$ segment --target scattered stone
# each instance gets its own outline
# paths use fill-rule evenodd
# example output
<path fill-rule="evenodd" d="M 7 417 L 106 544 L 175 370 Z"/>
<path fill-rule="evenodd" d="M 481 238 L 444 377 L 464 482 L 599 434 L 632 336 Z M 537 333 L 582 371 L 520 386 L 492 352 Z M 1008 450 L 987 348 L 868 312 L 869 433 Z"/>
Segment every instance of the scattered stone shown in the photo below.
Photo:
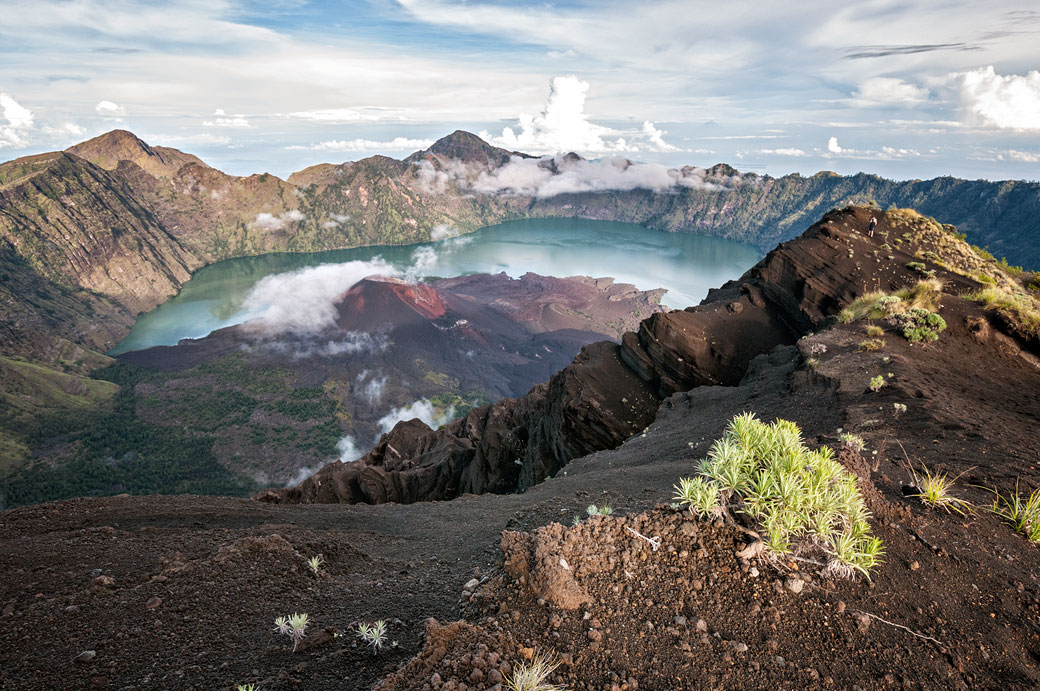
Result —
<path fill-rule="evenodd" d="M 858 630 L 863 633 L 867 632 L 869 629 L 871 621 L 870 622 L 870 617 L 865 614 L 861 614 L 856 616 L 857 622 Z"/>
<path fill-rule="evenodd" d="M 685 626 L 687 623 L 687 618 L 682 615 L 676 615 L 674 618 L 674 623 L 678 626 Z"/>
<path fill-rule="evenodd" d="M 113 577 L 105 575 L 99 575 L 92 580 L 93 584 L 97 586 L 104 587 L 113 587 L 115 584 L 115 580 Z"/>
<path fill-rule="evenodd" d="M 787 580 L 786 584 L 786 588 L 795 594 L 800 594 L 804 588 L 805 582 L 801 579 L 797 577 L 792 577 Z"/>
<path fill-rule="evenodd" d="M 699 633 L 707 633 L 708 629 L 707 623 L 703 619 L 699 618 L 694 622 L 695 630 Z"/>
<path fill-rule="evenodd" d="M 910 564 L 910 569 L 915 571 L 919 569 L 921 567 L 920 566 L 919 562 L 915 561 Z"/>
<path fill-rule="evenodd" d="M 75 657 L 73 661 L 79 663 L 88 663 L 94 660 L 96 656 L 96 650 L 85 650 Z"/>
<path fill-rule="evenodd" d="M 844 613 L 844 612 L 846 608 L 846 604 L 842 601 L 838 601 L 836 608 L 837 613 L 841 614 Z"/>
<path fill-rule="evenodd" d="M 154 609 L 159 607 L 163 602 L 162 598 L 158 597 L 152 597 L 147 601 L 146 605 L 145 605 L 147 609 Z"/>
<path fill-rule="evenodd" d="M 588 639 L 593 642 L 597 642 L 601 641 L 603 636 L 602 633 L 594 629 L 590 629 L 587 634 Z"/>
<path fill-rule="evenodd" d="M 466 582 L 464 586 L 463 585 L 464 590 L 472 592 L 480 583 L 479 579 L 474 578 Z"/>

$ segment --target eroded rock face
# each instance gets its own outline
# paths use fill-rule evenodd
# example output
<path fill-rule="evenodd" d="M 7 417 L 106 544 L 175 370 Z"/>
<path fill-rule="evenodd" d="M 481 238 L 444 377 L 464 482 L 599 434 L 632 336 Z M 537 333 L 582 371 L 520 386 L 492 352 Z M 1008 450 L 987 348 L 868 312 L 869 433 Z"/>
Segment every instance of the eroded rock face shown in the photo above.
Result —
<path fill-rule="evenodd" d="M 331 463 L 295 488 L 265 492 L 258 498 L 279 502 L 411 502 L 455 497 L 462 493 L 511 492 L 525 489 L 558 472 L 567 462 L 596 451 L 613 448 L 652 422 L 662 398 L 703 385 L 736 385 L 754 357 L 791 343 L 826 321 L 843 305 L 870 289 L 895 289 L 908 281 L 906 268 L 877 260 L 871 252 L 877 247 L 864 233 L 871 211 L 852 208 L 828 214 L 799 238 L 781 245 L 737 280 L 711 292 L 701 306 L 653 315 L 623 337 L 621 345 L 605 342 L 586 346 L 571 364 L 521 398 L 506 400 L 481 408 L 435 432 L 418 421 L 400 424 L 363 458 L 350 464 Z"/>

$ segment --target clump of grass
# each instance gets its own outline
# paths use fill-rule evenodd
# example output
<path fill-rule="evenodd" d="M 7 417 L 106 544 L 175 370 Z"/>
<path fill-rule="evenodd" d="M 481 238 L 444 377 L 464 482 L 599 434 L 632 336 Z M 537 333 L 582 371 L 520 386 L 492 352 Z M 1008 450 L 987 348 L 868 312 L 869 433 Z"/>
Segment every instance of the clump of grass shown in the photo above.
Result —
<path fill-rule="evenodd" d="M 849 433 L 844 433 L 839 436 L 839 439 L 843 445 L 860 454 L 866 447 L 865 441 L 860 436 Z"/>
<path fill-rule="evenodd" d="M 902 329 L 902 334 L 909 342 L 931 342 L 938 339 L 938 334 L 946 328 L 946 321 L 938 314 L 926 309 L 915 307 L 895 317 L 896 322 Z"/>
<path fill-rule="evenodd" d="M 250 683 L 248 684 L 241 684 L 237 685 L 237 691 L 260 691 L 260 687 L 254 684 Z"/>
<path fill-rule="evenodd" d="M 588 516 L 604 516 L 613 514 L 613 508 L 609 505 L 596 506 L 594 503 L 585 508 Z"/>
<path fill-rule="evenodd" d="M 879 326 L 871 324 L 866 327 L 866 333 L 869 337 L 874 338 L 881 337 L 884 333 L 884 329 Z"/>
<path fill-rule="evenodd" d="M 909 495 L 920 499 L 927 507 L 943 509 L 948 513 L 954 512 L 963 515 L 972 512 L 972 505 L 967 501 L 954 496 L 951 492 L 956 482 L 963 474 L 951 478 L 948 474 L 932 471 L 922 464 L 920 472 L 912 466 L 908 466 L 907 470 L 911 476 L 914 486 L 919 490 L 916 494 Z"/>
<path fill-rule="evenodd" d="M 780 419 L 770 424 L 762 423 L 751 412 L 733 417 L 723 437 L 715 441 L 699 469 L 699 476 L 680 479 L 675 499 L 696 514 L 733 521 L 733 512 L 739 512 L 750 518 L 762 533 L 766 554 L 776 560 L 789 556 L 797 559 L 805 552 L 822 551 L 829 560 L 826 570 L 834 576 L 851 577 L 858 573 L 866 575 L 881 562 L 882 543 L 870 534 L 869 516 L 854 476 L 835 460 L 833 451 L 828 446 L 813 451 L 804 446 L 799 427 L 792 422 Z"/>
<path fill-rule="evenodd" d="M 858 343 L 858 349 L 862 351 L 875 352 L 883 349 L 886 344 L 885 340 L 875 338 L 873 339 L 867 339 Z"/>
<path fill-rule="evenodd" d="M 565 687 L 552 684 L 547 681 L 560 664 L 553 655 L 539 655 L 530 662 L 520 662 L 514 668 L 511 675 L 505 680 L 506 686 L 510 691 L 567 691 Z"/>
<path fill-rule="evenodd" d="M 885 385 L 885 381 L 884 376 L 879 374 L 869 380 L 868 388 L 873 392 L 877 392 L 881 390 Z"/>
<path fill-rule="evenodd" d="M 324 563 L 324 559 L 321 555 L 317 555 L 308 559 L 307 562 L 308 566 L 312 571 L 315 576 L 318 576 L 320 566 Z"/>
<path fill-rule="evenodd" d="M 288 636 L 293 639 L 293 652 L 295 652 L 299 643 L 306 634 L 306 628 L 308 624 L 308 614 L 295 613 L 287 617 L 283 616 L 275 618 L 275 632 Z"/>
<path fill-rule="evenodd" d="M 907 408 L 906 404 L 895 402 L 897 403 L 893 403 L 893 408 L 896 415 L 898 415 L 906 412 Z"/>
<path fill-rule="evenodd" d="M 1003 495 L 995 490 L 990 490 L 996 497 L 993 506 L 988 510 L 1006 521 L 1018 532 L 1022 534 L 1031 542 L 1040 543 L 1040 489 L 1035 490 L 1024 500 L 1017 482 L 1014 494 Z"/>
<path fill-rule="evenodd" d="M 995 286 L 991 286 L 967 295 L 967 298 L 981 305 L 988 310 L 997 311 L 1014 323 L 1024 332 L 1036 338 L 1040 338 L 1040 305 L 1034 300 L 1025 294 L 1013 293 Z"/>
<path fill-rule="evenodd" d="M 371 624 L 362 622 L 357 625 L 356 634 L 360 638 L 372 649 L 373 655 L 377 654 L 385 645 L 387 637 L 387 622 L 384 620 L 378 620 Z"/>

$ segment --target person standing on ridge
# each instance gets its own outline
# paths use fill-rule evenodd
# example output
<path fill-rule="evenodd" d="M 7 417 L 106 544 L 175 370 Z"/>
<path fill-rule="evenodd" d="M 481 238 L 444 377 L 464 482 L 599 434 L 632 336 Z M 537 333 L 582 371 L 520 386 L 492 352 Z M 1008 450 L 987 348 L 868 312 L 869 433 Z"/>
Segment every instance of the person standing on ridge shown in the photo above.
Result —
<path fill-rule="evenodd" d="M 869 237 L 873 237 L 875 229 L 877 225 L 877 221 L 876 217 L 871 217 L 868 224 L 868 233 Z"/>

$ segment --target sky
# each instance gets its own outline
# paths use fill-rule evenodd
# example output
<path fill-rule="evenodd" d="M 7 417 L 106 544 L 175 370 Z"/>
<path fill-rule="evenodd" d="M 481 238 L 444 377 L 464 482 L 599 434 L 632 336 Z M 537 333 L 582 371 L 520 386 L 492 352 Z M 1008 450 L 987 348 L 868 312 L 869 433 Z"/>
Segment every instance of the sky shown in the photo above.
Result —
<path fill-rule="evenodd" d="M 595 159 L 617 156 L 671 166 L 728 163 L 739 169 L 770 175 L 868 172 L 898 179 L 953 177 L 1040 180 L 1040 10 L 1034 0 L 860 0 L 854 3 L 764 0 L 632 2 L 601 0 L 527 3 L 490 0 L 0 0 L 0 160 L 62 148 L 115 128 L 129 129 L 149 143 L 174 146 L 234 175 L 268 172 L 281 176 L 320 162 L 343 162 L 379 153 L 401 158 L 458 128 L 471 131 L 500 146 L 536 154 L 574 151 Z"/>

